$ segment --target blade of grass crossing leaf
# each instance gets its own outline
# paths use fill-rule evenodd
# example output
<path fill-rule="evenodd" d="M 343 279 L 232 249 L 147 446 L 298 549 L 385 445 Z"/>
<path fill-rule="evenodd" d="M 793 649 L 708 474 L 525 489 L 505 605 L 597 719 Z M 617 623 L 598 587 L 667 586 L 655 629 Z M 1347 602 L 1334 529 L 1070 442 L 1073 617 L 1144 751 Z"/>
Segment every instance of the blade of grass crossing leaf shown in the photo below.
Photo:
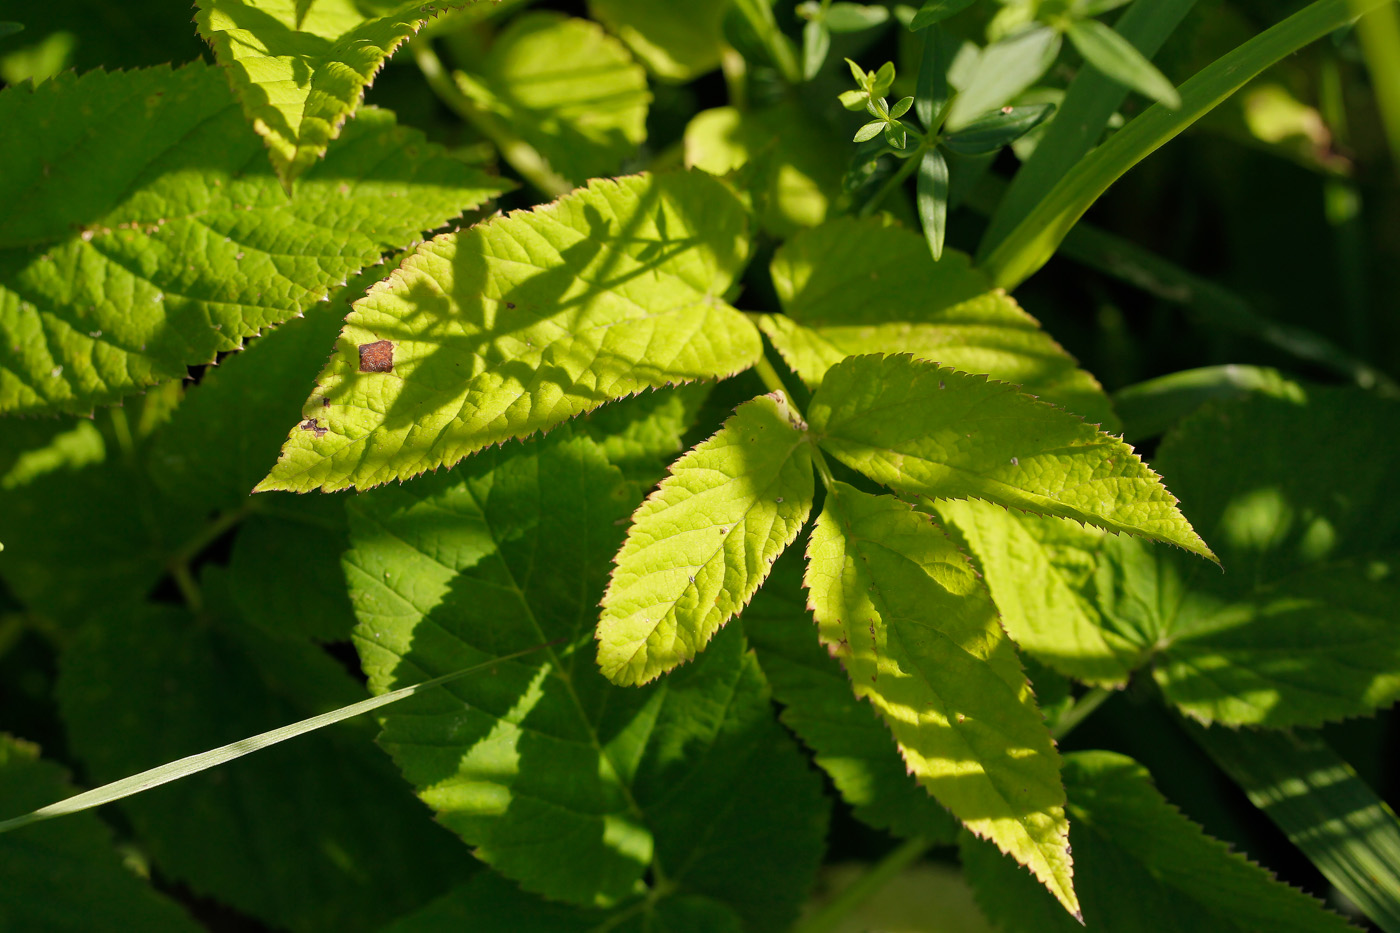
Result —
<path fill-rule="evenodd" d="M 1067 31 L 1071 42 L 1088 63 L 1115 80 L 1171 109 L 1178 109 L 1181 105 L 1180 95 L 1169 80 L 1129 42 L 1108 26 L 1094 19 L 1075 20 Z"/>
<path fill-rule="evenodd" d="M 975 0 L 928 0 L 918 11 L 914 16 L 909 25 L 910 30 L 917 31 L 936 24 L 960 12 L 970 6 Z"/>
<path fill-rule="evenodd" d="M 0 823 L 0 834 L 37 822 L 79 812 L 119 800 L 198 773 L 280 743 L 383 707 L 422 692 L 541 649 L 547 646 L 538 646 L 409 686 L 338 709 L 165 764 L 74 796 Z"/>
<path fill-rule="evenodd" d="M 1395 814 L 1315 732 L 1300 732 L 1208 729 L 1187 722 L 1187 731 L 1329 880 L 1386 933 L 1400 933 L 1400 824 Z"/>
<path fill-rule="evenodd" d="M 1053 122 L 1048 126 L 1032 156 L 1016 173 L 1008 189 L 998 204 L 978 250 L 979 257 L 985 257 L 1043 198 L 1067 171 L 1099 141 L 1108 122 L 1121 105 L 1129 92 L 1126 87 L 1094 68 L 1080 70 L 1070 85 Z M 1114 31 L 1128 41 L 1150 60 L 1195 4 L 1197 0 L 1156 0 L 1151 3 L 1135 3 L 1114 23 Z M 1098 14 L 1081 11 L 1086 16 Z"/>
<path fill-rule="evenodd" d="M 1357 32 L 1372 82 L 1377 108 L 1396 169 L 1400 174 L 1400 10 L 1392 3 L 1373 8 L 1359 19 Z M 1364 3 L 1352 2 L 1358 13 L 1362 12 Z"/>
<path fill-rule="evenodd" d="M 1393 0 L 1357 0 L 1354 12 L 1345 0 L 1319 0 L 1218 59 L 1178 88 L 1183 104 L 1175 111 L 1155 104 L 1072 168 L 1040 203 L 990 254 L 984 266 L 998 286 L 1012 290 L 1045 264 L 1080 217 L 1122 175 L 1206 114 L 1269 66 L 1352 21 L 1356 14 L 1367 12 Z"/>
<path fill-rule="evenodd" d="M 948 203 L 949 179 L 947 161 L 936 148 L 929 148 L 922 157 L 918 171 L 917 186 L 917 202 L 920 221 L 934 261 L 941 260 L 945 238 Z"/>

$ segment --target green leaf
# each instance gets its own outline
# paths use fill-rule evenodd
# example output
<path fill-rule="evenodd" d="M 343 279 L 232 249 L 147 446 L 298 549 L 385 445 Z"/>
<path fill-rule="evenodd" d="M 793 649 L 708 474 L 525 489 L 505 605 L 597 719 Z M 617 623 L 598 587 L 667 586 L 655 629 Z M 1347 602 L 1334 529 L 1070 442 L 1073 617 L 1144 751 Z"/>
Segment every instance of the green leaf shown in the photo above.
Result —
<path fill-rule="evenodd" d="M 985 501 L 971 500 L 938 500 L 933 507 L 945 526 L 975 556 L 1008 633 L 1019 646 L 1058 671 L 1088 683 L 1113 686 L 1125 684 L 1141 649 L 1106 627 L 1092 598 L 1091 584 L 1104 533 L 1064 519 L 1013 512 Z"/>
<path fill-rule="evenodd" d="M 1064 773 L 1078 887 L 1083 899 L 1083 923 L 1075 924 L 1011 862 L 987 845 L 966 838 L 961 850 L 966 873 L 983 908 L 999 928 L 1010 933 L 1069 933 L 1085 929 L 1133 933 L 1158 933 L 1163 930 L 1187 930 L 1211 933 L 1264 930 L 1286 933 L 1342 933 L 1355 929 L 1314 899 L 1273 879 L 1269 873 L 1204 833 L 1161 795 L 1142 766 L 1122 755 L 1096 751 L 1066 755 Z"/>
<path fill-rule="evenodd" d="M 1400 465 L 1400 406 L 1362 392 L 1311 389 L 1304 398 L 1259 395 L 1236 403 L 1217 403 L 1183 422 L 1162 444 L 1157 461 L 1172 478 L 1192 520 L 1218 548 L 1229 573 L 1206 572 L 1168 552 L 1123 540 L 1107 542 L 1097 584 L 1098 602 L 1109 623 L 1143 649 L 1154 652 L 1154 675 L 1167 701 L 1203 722 L 1283 728 L 1365 714 L 1400 697 L 1400 506 L 1390 489 Z"/>
<path fill-rule="evenodd" d="M 881 120 L 876 120 L 867 123 L 860 127 L 853 138 L 853 142 L 864 142 L 874 138 L 879 135 L 885 128 L 887 124 Z"/>
<path fill-rule="evenodd" d="M 290 202 L 263 163 L 257 138 L 248 132 L 218 72 L 197 63 L 183 68 L 61 76 L 36 87 L 16 87 L 0 92 L 0 122 L 9 130 L 0 141 L 0 201 L 14 207 L 0 223 L 0 412 L 87 411 L 163 380 L 183 378 L 189 366 L 206 363 L 264 328 L 301 314 L 362 267 L 503 190 L 503 183 L 473 171 L 380 111 L 365 111 Z"/>
<path fill-rule="evenodd" d="M 832 213 L 832 203 L 840 193 L 847 138 L 796 104 L 780 103 L 768 107 L 746 110 L 724 107 L 702 111 L 687 124 L 684 139 L 686 165 L 723 176 L 745 166 L 752 172 L 745 185 L 752 197 L 761 228 L 783 238 L 802 228 L 820 224 Z M 850 92 L 863 95 L 854 109 L 864 109 L 866 97 L 860 92 Z"/>
<path fill-rule="evenodd" d="M 871 705 L 859 702 L 840 663 L 822 648 L 803 594 L 801 553 L 791 550 L 776 562 L 771 577 L 740 616 L 746 635 L 782 709 L 781 720 L 814 752 L 814 760 L 830 777 L 840 795 L 864 823 L 903 837 L 921 837 L 931 841 L 952 842 L 958 825 L 909 771 L 883 720 Z"/>
<path fill-rule="evenodd" d="M 653 74 L 666 81 L 685 82 L 718 67 L 725 46 L 722 27 L 724 16 L 729 7 L 728 0 L 670 0 L 664 4 L 647 0 L 588 0 L 589 13 L 625 42 Z"/>
<path fill-rule="evenodd" d="M 7 3 L 1 15 L 23 20 L 23 32 L 0 45 L 0 78 L 12 86 L 31 79 L 36 85 L 70 69 L 83 72 L 98 68 L 114 70 L 187 62 L 201 56 L 207 48 L 190 25 L 190 0 L 144 0 L 140 3 L 115 4 L 110 0 L 72 0 L 63 4 Z"/>
<path fill-rule="evenodd" d="M 25 27 L 21 23 L 6 21 L 0 22 L 0 39 L 7 38 L 23 31 Z"/>
<path fill-rule="evenodd" d="M 916 13 L 908 25 L 909 30 L 917 31 L 936 24 L 960 12 L 970 6 L 975 0 L 927 0 Z"/>
<path fill-rule="evenodd" d="M 950 151 L 964 155 L 980 155 L 990 153 L 1012 143 L 1046 120 L 1055 110 L 1053 103 L 1029 106 L 1005 107 L 974 120 L 958 130 L 943 137 L 943 143 Z"/>
<path fill-rule="evenodd" d="M 371 5 L 348 0 L 197 0 L 196 23 L 201 35 L 209 42 L 247 118 L 264 141 L 278 178 L 290 192 L 292 181 L 322 157 L 360 104 L 366 89 L 397 47 L 433 16 L 470 0 L 427 0 Z"/>
<path fill-rule="evenodd" d="M 808 386 L 817 387 L 830 367 L 851 354 L 899 351 L 1022 386 L 1025 391 L 1065 407 L 1111 429 L 1117 424 L 1106 395 L 1098 384 L 1006 294 L 991 289 L 988 281 L 961 252 L 948 252 L 935 264 L 922 237 L 881 219 L 840 219 L 789 239 L 775 254 L 770 270 L 786 317 L 768 316 L 760 324 L 793 369 Z"/>
<path fill-rule="evenodd" d="M 478 104 L 504 117 L 521 137 L 546 158 L 553 170 L 577 184 L 595 176 L 617 174 L 622 163 L 645 139 L 649 94 L 645 74 L 620 42 L 606 34 L 596 23 L 551 12 L 533 12 L 514 18 L 495 40 L 486 56 L 476 63 L 471 74 L 458 77 L 465 90 Z"/>
<path fill-rule="evenodd" d="M 944 246 L 948 205 L 948 165 L 942 154 L 935 148 L 930 148 L 922 156 L 918 170 L 916 194 L 918 212 L 923 231 L 933 260 L 937 262 L 942 258 Z"/>
<path fill-rule="evenodd" d="M 812 19 L 805 24 L 803 30 L 802 61 L 803 78 L 810 81 L 819 73 L 829 51 L 831 33 L 824 19 Z"/>
<path fill-rule="evenodd" d="M 987 257 L 984 266 L 999 286 L 1012 290 L 1047 262 L 1066 235 L 1088 209 L 1123 174 L 1218 105 L 1268 67 L 1304 46 L 1352 22 L 1354 18 L 1389 2 L 1385 0 L 1315 0 L 1311 4 L 1219 58 L 1183 84 L 1179 91 L 1183 103 L 1178 110 L 1155 106 L 1139 116 L 1066 172 L 1028 215 L 1015 226 Z"/>
<path fill-rule="evenodd" d="M 1088 63 L 1111 78 L 1173 110 L 1181 108 L 1182 102 L 1180 94 L 1167 78 L 1144 56 L 1134 46 L 1108 26 L 1094 19 L 1078 19 L 1071 22 L 1067 34 L 1071 42 Z"/>
<path fill-rule="evenodd" d="M 1187 732 L 1289 838 L 1342 894 L 1387 933 L 1400 930 L 1400 822 L 1393 811 L 1319 735 L 1295 731 L 1234 730 L 1208 729 L 1188 723 Z"/>
<path fill-rule="evenodd" d="M 644 393 L 598 409 L 573 423 L 576 431 L 591 438 L 599 445 L 607 459 L 641 488 L 649 488 L 661 479 L 668 465 L 683 448 L 682 437 L 691 426 L 713 387 L 710 383 L 691 383 Z"/>
<path fill-rule="evenodd" d="M 825 16 L 826 25 L 832 33 L 843 34 L 865 31 L 888 22 L 891 17 L 889 9 L 881 6 L 847 2 L 835 2 L 830 5 Z"/>
<path fill-rule="evenodd" d="M 699 172 L 600 180 L 549 205 L 499 218 L 428 242 L 353 307 L 331 358 L 274 468 L 257 491 L 364 488 L 451 464 L 490 445 L 540 432 L 613 399 L 670 383 L 725 376 L 752 366 L 762 347 L 754 325 L 720 299 L 742 268 L 748 249 L 743 208 L 722 184 Z"/>
<path fill-rule="evenodd" d="M 826 818 L 815 776 L 771 717 L 765 686 L 737 628 L 721 634 L 697 663 L 651 687 L 625 690 L 608 684 L 594 664 L 593 621 L 633 493 L 593 443 L 564 428 L 540 440 L 483 453 L 455 469 L 357 498 L 350 503 L 352 545 L 345 563 L 359 620 L 355 641 L 375 693 L 549 641 L 547 650 L 499 665 L 494 676 L 466 679 L 398 705 L 384 717 L 380 740 L 442 823 L 461 835 L 481 858 L 531 891 L 585 906 L 618 906 L 645 892 L 640 879 L 652 867 L 685 893 L 707 895 L 730 905 L 755 929 L 779 928 L 793 919 L 819 860 Z"/>
<path fill-rule="evenodd" d="M 1105 128 L 1126 99 L 1128 90 L 1094 68 L 1079 69 L 1057 111 L 1057 119 L 1048 125 L 1035 152 L 1019 168 L 998 204 L 978 249 L 978 257 L 988 254 L 1019 221 L 1023 219 L 1070 168 L 1101 140 Z M 1197 0 L 1158 0 L 1154 3 L 1135 3 L 1114 24 L 1114 31 L 1129 41 L 1147 57 L 1154 56 L 1195 4 Z"/>
<path fill-rule="evenodd" d="M 719 432 L 674 463 L 669 475 L 635 515 L 603 602 L 598 627 L 598 662 L 603 674 L 618 685 L 643 684 L 697 655 L 721 627 L 746 604 L 765 579 L 772 563 L 795 538 L 808 516 L 814 495 L 811 452 L 803 427 L 781 396 L 770 394 L 742 404 Z"/>
<path fill-rule="evenodd" d="M 162 875 L 277 927 L 299 929 L 363 928 L 381 923 L 442 893 L 471 864 L 466 852 L 429 819 L 370 740 L 362 723 L 317 733 L 123 801 L 120 806 Z M 111 780 L 363 698 L 363 692 L 338 663 L 314 645 L 269 636 L 234 619 L 199 618 L 172 607 L 148 604 L 112 607 L 64 647 L 58 693 L 69 742 L 95 781 Z M 212 577 L 205 576 L 209 607 L 226 605 Z M 335 858 L 306 858 L 305 839 L 312 838 Z"/>
<path fill-rule="evenodd" d="M 1114 405 L 1122 415 L 1127 436 L 1135 440 L 1158 436 L 1209 401 L 1242 398 L 1258 391 L 1301 401 L 1305 394 L 1299 385 L 1276 369 L 1236 364 L 1228 364 L 1180 371 L 1128 386 L 1114 393 Z"/>
<path fill-rule="evenodd" d="M 856 696 L 870 700 L 893 733 L 909 769 L 929 791 L 970 829 L 1026 865 L 1071 913 L 1077 914 L 1058 757 L 1014 649 L 998 624 L 996 610 L 966 559 L 930 519 L 892 496 L 872 496 L 837 481 L 831 488 L 809 544 L 806 580 L 822 643 L 844 664 Z"/>
<path fill-rule="evenodd" d="M 474 933 L 743 933 L 740 917 L 720 903 L 700 896 L 668 896 L 651 903 L 630 902 L 611 909 L 592 909 L 561 904 L 525 893 L 495 873 L 484 872 L 427 907 L 387 926 L 380 933 L 441 933 L 445 930 L 470 930 Z"/>
<path fill-rule="evenodd" d="M 959 93 L 951 105 L 946 124 L 949 131 L 959 130 L 989 111 L 999 109 L 1040 79 L 1055 61 L 1062 44 L 1061 33 L 1046 26 L 1037 25 L 1014 34 L 993 44 L 982 51 L 966 80 L 958 87 Z"/>
<path fill-rule="evenodd" d="M 809 406 L 809 422 L 822 445 L 848 466 L 898 490 L 932 498 L 978 498 L 1015 508 L 1072 519 L 1109 530 L 1142 535 L 1173 544 L 1214 561 L 1214 555 L 1182 515 L 1158 476 L 1123 442 L 1084 423 L 1080 418 L 1018 392 L 1015 388 L 901 356 L 852 356 L 830 370 Z"/>
<path fill-rule="evenodd" d="M 0 838 L 0 928 L 11 930 L 82 930 L 102 933 L 135 930 L 182 933 L 202 929 L 174 903 L 160 895 L 124 865 L 113 843 L 111 829 L 91 813 L 55 823 L 27 828 L 21 833 Z M 36 746 L 0 733 L 0 799 L 5 803 L 0 818 L 22 813 L 74 791 L 58 764 L 40 758 Z"/>

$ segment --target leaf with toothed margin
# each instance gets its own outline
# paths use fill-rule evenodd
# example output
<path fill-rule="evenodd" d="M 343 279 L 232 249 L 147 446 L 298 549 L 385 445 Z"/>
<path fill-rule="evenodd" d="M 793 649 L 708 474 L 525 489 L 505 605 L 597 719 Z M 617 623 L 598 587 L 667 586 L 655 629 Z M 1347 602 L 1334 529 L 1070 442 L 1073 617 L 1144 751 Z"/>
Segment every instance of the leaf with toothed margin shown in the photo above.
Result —
<path fill-rule="evenodd" d="M 902 352 L 949 367 L 1017 385 L 1029 394 L 1064 407 L 1109 430 L 1117 430 L 1118 420 L 1102 387 L 1003 290 L 993 288 L 989 279 L 964 254 L 949 249 L 938 263 L 931 260 L 924 238 L 884 218 L 857 219 L 843 218 L 798 234 L 780 246 L 771 263 L 774 286 L 785 314 L 761 317 L 760 325 L 794 371 L 813 389 L 820 384 L 827 370 L 849 355 Z"/>
<path fill-rule="evenodd" d="M 587 907 L 623 908 L 667 894 L 713 898 L 739 913 L 749 931 L 787 930 L 805 898 L 821 855 L 827 812 L 816 775 L 772 716 L 767 686 L 737 627 L 722 632 L 699 661 L 643 689 L 615 687 L 600 675 L 593 657 L 593 622 L 625 517 L 638 493 L 571 424 L 541 438 L 484 452 L 445 472 L 350 499 L 351 548 L 344 565 L 359 622 L 354 639 L 375 694 L 532 647 L 545 649 L 497 664 L 490 676 L 460 680 L 385 710 L 380 741 L 443 824 L 471 843 L 477 856 L 533 893 Z M 653 864 L 668 882 L 665 889 L 644 879 Z"/>
<path fill-rule="evenodd" d="M 365 91 L 381 67 L 403 41 L 413 35 L 434 15 L 469 4 L 473 0 L 410 0 L 406 2 L 348 0 L 197 0 L 196 24 L 200 33 L 210 44 L 255 131 L 264 138 L 275 173 L 287 187 L 321 157 L 360 104 Z"/>
<path fill-rule="evenodd" d="M 726 376 L 750 367 L 761 354 L 761 339 L 749 320 L 722 300 L 747 258 L 746 216 L 740 203 L 722 183 L 700 172 L 599 180 L 549 205 L 499 218 L 428 242 L 353 307 L 329 364 L 282 450 L 281 458 L 257 491 L 365 488 L 449 465 L 488 446 L 543 431 L 610 401 L 667 384 Z"/>
<path fill-rule="evenodd" d="M 695 656 L 731 617 L 743 608 L 767 576 L 772 564 L 793 540 L 808 517 L 814 493 L 811 448 L 789 405 L 775 394 L 744 402 L 719 432 L 674 463 L 668 477 L 638 511 L 616 562 L 597 628 L 599 667 L 612 682 L 627 685 L 645 683 Z"/>
<path fill-rule="evenodd" d="M 1170 431 L 1157 456 L 1182 493 L 1188 517 L 1211 536 L 1230 572 L 1221 574 L 1172 550 L 1129 539 L 1108 539 L 1099 562 L 1094 591 L 1106 621 L 1152 659 L 1154 676 L 1166 700 L 1197 720 L 1235 726 L 1291 728 L 1367 714 L 1400 698 L 1400 502 L 1392 491 L 1400 465 L 1400 404 L 1360 390 L 1332 390 L 1313 387 L 1287 398 L 1262 395 L 1208 406 Z"/>
<path fill-rule="evenodd" d="M 504 190 L 509 184 L 470 169 L 381 111 L 365 110 L 290 200 L 278 185 L 217 70 L 196 63 L 180 68 L 61 76 L 35 87 L 11 87 L 0 93 L 0 203 L 7 207 L 0 221 L 0 412 L 87 412 L 164 380 L 185 377 L 189 365 L 205 364 L 270 325 L 296 317 L 366 265 Z"/>
<path fill-rule="evenodd" d="M 978 498 L 1027 511 L 1074 519 L 1108 530 L 1152 537 L 1214 560 L 1214 555 L 1190 526 L 1159 479 L 1122 440 L 1099 431 L 1078 417 L 1021 393 L 1015 387 L 922 362 L 905 355 L 850 357 L 829 370 L 809 407 L 809 421 L 822 446 L 848 466 L 894 489 L 931 498 Z"/>
<path fill-rule="evenodd" d="M 806 582 L 821 641 L 843 663 L 856 695 L 869 700 L 890 728 L 908 767 L 926 789 L 976 834 L 989 839 L 1028 868 L 1071 913 L 1077 913 L 1059 758 L 1013 647 L 1000 627 L 994 605 L 966 558 L 929 517 L 893 496 L 873 496 L 838 481 L 832 485 L 809 544 Z"/>
<path fill-rule="evenodd" d="M 1210 836 L 1180 812 L 1155 788 L 1146 769 L 1131 759 L 1111 752 L 1093 751 L 1066 754 L 1064 772 L 1078 887 L 1083 899 L 1083 922 L 1075 923 L 1017 867 L 987 844 L 965 837 L 961 847 L 963 867 L 979 903 L 999 929 L 1019 933 L 1075 933 L 1087 929 L 1127 933 L 1268 931 L 1272 933 L 1345 933 L 1357 930 L 1315 899 L 1272 878 L 1270 874 Z"/>
<path fill-rule="evenodd" d="M 971 552 L 983 574 L 1007 632 L 1017 645 L 1054 669 L 1088 684 L 1122 686 L 1146 652 L 1105 624 L 1094 602 L 1091 586 L 1106 533 L 1063 518 L 1009 511 L 998 505 L 977 499 L 939 500 L 931 506 L 955 540 Z"/>

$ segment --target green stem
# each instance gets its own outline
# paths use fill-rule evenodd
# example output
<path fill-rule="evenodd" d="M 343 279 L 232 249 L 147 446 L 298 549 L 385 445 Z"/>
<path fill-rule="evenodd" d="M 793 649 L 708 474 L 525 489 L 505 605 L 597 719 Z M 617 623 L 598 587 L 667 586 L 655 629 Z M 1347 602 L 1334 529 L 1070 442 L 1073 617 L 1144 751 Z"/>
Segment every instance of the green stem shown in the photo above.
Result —
<path fill-rule="evenodd" d="M 904 160 L 900 167 L 881 187 L 874 196 L 863 204 L 856 215 L 862 218 L 872 215 L 893 191 L 898 189 L 916 169 L 922 156 L 922 145 L 917 151 Z"/>
<path fill-rule="evenodd" d="M 1061 715 L 1051 735 L 1057 742 L 1063 739 L 1113 695 L 1113 691 L 1103 687 L 1095 687 L 1080 697 L 1071 708 Z"/>
<path fill-rule="evenodd" d="M 803 81 L 802 70 L 792 43 L 786 35 L 779 29 L 769 4 L 760 0 L 734 0 L 733 6 L 742 14 L 763 43 L 766 50 L 785 81 L 792 86 L 800 85 Z"/>
<path fill-rule="evenodd" d="M 1372 82 L 1382 126 L 1398 173 L 1400 171 L 1400 13 L 1394 3 L 1386 3 L 1380 6 L 1361 0 L 1352 0 L 1352 8 L 1360 18 L 1357 24 L 1357 32 Z"/>
<path fill-rule="evenodd" d="M 528 143 L 513 132 L 505 122 L 480 107 L 465 94 L 432 48 L 429 40 L 412 41 L 409 46 L 415 61 L 430 87 L 447 106 L 494 143 L 507 163 L 535 188 L 548 197 L 558 197 L 574 189 L 574 185 L 551 169 L 542 155 Z"/>
<path fill-rule="evenodd" d="M 1347 24 L 1356 16 L 1394 1 L 1382 0 L 1317 0 L 1313 3 L 1216 60 L 1180 87 L 1182 107 L 1174 111 L 1155 104 L 1076 164 L 990 254 L 983 266 L 998 287 L 1012 290 L 1052 258 L 1067 233 L 1100 196 L 1127 171 L 1204 116 L 1269 66 Z"/>
<path fill-rule="evenodd" d="M 793 933 L 826 933 L 836 929 L 849 914 L 867 902 L 882 890 L 890 881 L 923 855 L 933 845 L 930 841 L 921 837 L 915 837 L 906 841 L 887 855 L 851 884 L 839 892 L 833 900 L 811 917 L 798 923 L 793 929 Z"/>
<path fill-rule="evenodd" d="M 777 372 L 764 354 L 755 365 L 755 372 L 771 392 L 780 393 L 786 402 L 805 424 L 806 419 Z M 816 470 L 829 494 L 835 494 L 834 477 L 815 438 L 809 434 L 808 438 Z"/>

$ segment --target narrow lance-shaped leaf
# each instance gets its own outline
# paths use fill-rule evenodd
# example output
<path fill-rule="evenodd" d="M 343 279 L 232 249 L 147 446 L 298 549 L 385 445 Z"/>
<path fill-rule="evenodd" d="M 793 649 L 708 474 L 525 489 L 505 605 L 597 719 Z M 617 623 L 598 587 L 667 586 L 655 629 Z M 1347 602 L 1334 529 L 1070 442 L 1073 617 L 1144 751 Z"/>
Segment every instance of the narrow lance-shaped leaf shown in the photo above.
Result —
<path fill-rule="evenodd" d="M 212 362 L 217 354 L 238 348 L 244 338 L 304 312 L 357 271 L 509 187 L 509 183 L 470 169 L 378 109 L 364 112 L 291 200 L 279 187 L 218 71 L 197 63 L 182 68 L 66 74 L 35 87 L 11 87 L 0 95 L 0 203 L 6 206 L 0 221 L 0 412 L 88 411 L 164 380 L 185 377 L 188 366 Z"/>
<path fill-rule="evenodd" d="M 1062 45 L 1061 33 L 1047 26 L 1037 25 L 1032 28 L 1003 39 L 985 49 L 951 105 L 947 120 L 948 129 L 957 130 L 989 111 L 1002 107 L 1039 79 L 1053 65 Z"/>
<path fill-rule="evenodd" d="M 1017 107 L 1006 107 L 992 112 L 971 122 L 955 132 L 944 137 L 943 144 L 951 151 L 964 155 L 980 155 L 990 153 L 1012 143 L 1047 119 L 1056 108 L 1052 103 Z"/>
<path fill-rule="evenodd" d="M 726 622 L 746 605 L 768 574 L 772 563 L 793 540 L 808 517 L 814 493 L 810 447 L 802 427 L 782 397 L 770 394 L 744 403 L 715 435 L 678 460 L 656 492 L 639 509 L 619 555 L 598 625 L 599 665 L 608 679 L 620 684 L 642 684 L 694 657 Z"/>
<path fill-rule="evenodd" d="M 1127 444 L 1084 423 L 1080 418 L 1018 392 L 1016 388 L 902 356 L 850 357 L 828 371 L 809 408 L 809 420 L 822 445 L 847 465 L 893 488 L 932 498 L 979 498 L 1016 508 L 1078 520 L 1113 531 L 1139 534 L 1171 543 L 1214 560 L 1214 555 L 1182 516 L 1174 498 Z"/>
<path fill-rule="evenodd" d="M 970 6 L 975 0 L 926 0 L 922 7 L 917 11 L 909 24 L 909 29 L 916 31 L 936 24 L 960 12 Z"/>
<path fill-rule="evenodd" d="M 366 487 L 436 469 L 505 439 L 525 437 L 618 398 L 671 383 L 726 376 L 751 365 L 762 349 L 755 327 L 720 298 L 742 267 L 748 248 L 743 207 L 723 184 L 701 172 L 598 180 L 557 202 L 433 239 L 353 307 L 332 357 L 275 467 L 257 490 Z"/>
<path fill-rule="evenodd" d="M 358 107 L 369 83 L 398 46 L 432 17 L 450 8 L 464 6 L 472 0 L 370 0 L 198 0 L 195 20 L 202 36 L 210 43 L 255 130 L 265 139 L 274 169 L 286 187 L 320 157 Z"/>
<path fill-rule="evenodd" d="M 870 699 L 893 733 L 909 769 L 932 794 L 971 829 L 1026 865 L 1071 913 L 1078 914 L 1058 756 L 1013 647 L 1000 628 L 994 605 L 966 559 L 929 518 L 893 496 L 872 496 L 839 482 L 832 486 L 809 545 L 806 581 L 822 642 L 844 664 L 857 696 Z"/>
<path fill-rule="evenodd" d="M 932 257 L 936 261 L 941 261 L 946 231 L 949 179 L 946 158 L 935 148 L 930 148 L 923 155 L 918 169 L 917 188 L 917 205 L 921 223 Z"/>
<path fill-rule="evenodd" d="M 1094 19 L 1073 20 L 1067 32 L 1070 41 L 1087 62 L 1114 80 L 1153 99 L 1172 110 L 1181 107 L 1180 95 L 1168 79 L 1129 42 L 1108 26 Z"/>

